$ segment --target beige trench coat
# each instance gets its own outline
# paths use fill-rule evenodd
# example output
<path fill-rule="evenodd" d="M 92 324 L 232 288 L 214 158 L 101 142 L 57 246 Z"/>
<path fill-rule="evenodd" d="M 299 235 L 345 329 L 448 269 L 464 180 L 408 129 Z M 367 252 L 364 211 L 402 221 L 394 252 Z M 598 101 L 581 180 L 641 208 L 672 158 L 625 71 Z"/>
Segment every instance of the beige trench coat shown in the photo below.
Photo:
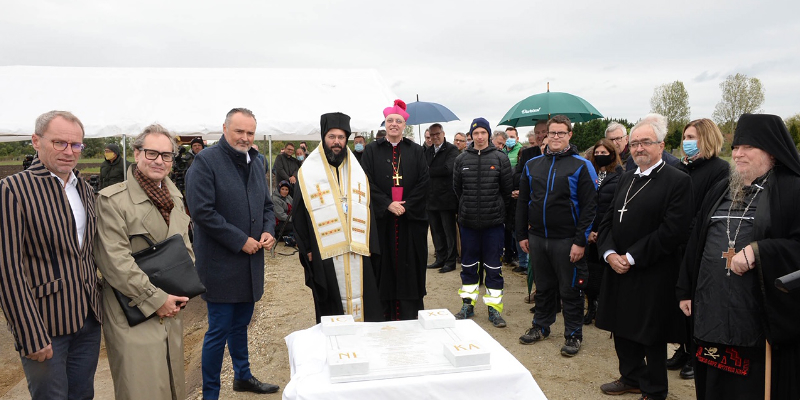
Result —
<path fill-rule="evenodd" d="M 167 301 L 167 294 L 150 283 L 148 276 L 138 268 L 131 254 L 146 247 L 146 242 L 142 238 L 127 239 L 133 234 L 146 234 L 156 243 L 176 234 L 181 234 L 193 260 L 194 255 L 188 236 L 189 217 L 184 210 L 182 195 L 168 177 L 164 181 L 169 190 L 175 206 L 171 212 L 168 227 L 158 210 L 135 179 L 129 168 L 127 181 L 113 185 L 101 191 L 97 201 L 97 234 L 95 240 L 95 261 L 105 280 L 103 294 L 103 307 L 106 317 L 103 328 L 108 358 L 114 384 L 116 399 L 185 399 L 185 391 L 182 313 L 178 313 L 178 317 L 161 319 L 156 316 L 134 327 L 130 327 L 109 285 L 138 302 L 138 306 L 145 315 L 151 315 Z"/>

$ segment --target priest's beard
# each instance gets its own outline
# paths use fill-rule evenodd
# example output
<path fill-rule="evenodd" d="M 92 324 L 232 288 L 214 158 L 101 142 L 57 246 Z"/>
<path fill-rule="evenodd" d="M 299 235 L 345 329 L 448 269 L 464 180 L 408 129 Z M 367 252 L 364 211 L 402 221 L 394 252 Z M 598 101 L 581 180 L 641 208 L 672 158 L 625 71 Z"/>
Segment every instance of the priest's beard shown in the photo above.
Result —
<path fill-rule="evenodd" d="M 322 144 L 326 158 L 329 164 L 333 166 L 338 168 L 344 160 L 347 154 L 346 149 L 337 145 L 334 145 L 335 148 L 339 148 L 340 150 L 338 154 L 336 154 L 323 142 Z"/>
<path fill-rule="evenodd" d="M 735 165 L 731 165 L 730 171 L 729 186 L 729 191 L 733 207 L 736 208 L 743 206 L 745 195 L 744 193 L 745 181 L 744 175 L 737 171 Z"/>

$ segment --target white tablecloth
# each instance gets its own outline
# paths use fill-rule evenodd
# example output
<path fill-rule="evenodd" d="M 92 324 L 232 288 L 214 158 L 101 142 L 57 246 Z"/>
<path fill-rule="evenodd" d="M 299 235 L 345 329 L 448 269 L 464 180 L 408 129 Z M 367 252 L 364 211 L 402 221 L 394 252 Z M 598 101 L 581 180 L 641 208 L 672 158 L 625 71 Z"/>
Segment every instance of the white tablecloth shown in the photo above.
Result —
<path fill-rule="evenodd" d="M 326 340 L 320 324 L 308 329 L 294 332 L 285 338 L 289 353 L 291 372 L 291 379 L 283 391 L 283 399 L 290 400 L 344 399 L 353 400 L 400 399 L 404 400 L 433 399 L 547 399 L 542 392 L 528 370 L 504 348 L 479 326 L 470 320 L 456 321 L 456 327 L 478 340 L 491 351 L 491 369 L 487 370 L 345 383 L 331 383 L 326 362 Z"/>

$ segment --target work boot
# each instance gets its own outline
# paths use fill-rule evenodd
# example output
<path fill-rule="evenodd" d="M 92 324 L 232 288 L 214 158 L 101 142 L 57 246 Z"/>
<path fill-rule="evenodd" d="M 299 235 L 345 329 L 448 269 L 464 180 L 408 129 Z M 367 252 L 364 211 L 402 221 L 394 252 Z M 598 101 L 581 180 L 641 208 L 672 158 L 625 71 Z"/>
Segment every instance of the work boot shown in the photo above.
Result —
<path fill-rule="evenodd" d="M 535 324 L 533 324 L 532 328 L 526 331 L 526 333 L 519 338 L 521 344 L 531 344 L 535 342 L 543 340 L 549 337 L 549 329 L 546 329 Z"/>
<path fill-rule="evenodd" d="M 455 314 L 455 318 L 461 320 L 473 317 L 474 315 L 474 307 L 471 303 L 471 299 L 464 299 L 462 307 L 459 312 Z"/>
<path fill-rule="evenodd" d="M 619 379 L 616 380 L 602 385 L 601 384 L 600 388 L 603 393 L 609 395 L 619 395 L 627 393 L 641 393 L 641 390 L 637 387 L 625 384 Z"/>
<path fill-rule="evenodd" d="M 489 316 L 488 318 L 490 322 L 492 322 L 494 326 L 499 328 L 506 327 L 506 323 L 499 312 L 494 308 L 490 306 L 488 308 L 488 312 Z"/>
<path fill-rule="evenodd" d="M 570 336 L 569 338 L 566 338 L 565 343 L 561 350 L 561 353 L 563 356 L 570 357 L 576 356 L 581 347 L 581 339 L 574 336 Z"/>

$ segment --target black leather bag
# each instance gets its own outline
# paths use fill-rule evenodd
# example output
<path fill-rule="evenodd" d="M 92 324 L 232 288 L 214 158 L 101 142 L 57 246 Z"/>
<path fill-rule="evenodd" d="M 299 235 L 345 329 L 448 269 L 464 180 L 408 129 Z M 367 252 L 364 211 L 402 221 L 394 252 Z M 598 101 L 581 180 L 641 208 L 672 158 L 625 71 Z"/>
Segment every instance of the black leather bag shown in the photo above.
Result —
<path fill-rule="evenodd" d="M 145 235 L 134 235 L 129 238 L 138 236 L 144 238 L 150 247 L 134 253 L 132 255 L 140 269 L 149 277 L 151 283 L 171 295 L 183 296 L 191 298 L 206 292 L 206 287 L 201 283 L 190 255 L 180 234 L 176 234 L 163 241 L 155 244 Z M 146 317 L 138 307 L 128 305 L 132 300 L 113 287 L 112 288 L 131 328 L 156 315 L 156 312 Z"/>

